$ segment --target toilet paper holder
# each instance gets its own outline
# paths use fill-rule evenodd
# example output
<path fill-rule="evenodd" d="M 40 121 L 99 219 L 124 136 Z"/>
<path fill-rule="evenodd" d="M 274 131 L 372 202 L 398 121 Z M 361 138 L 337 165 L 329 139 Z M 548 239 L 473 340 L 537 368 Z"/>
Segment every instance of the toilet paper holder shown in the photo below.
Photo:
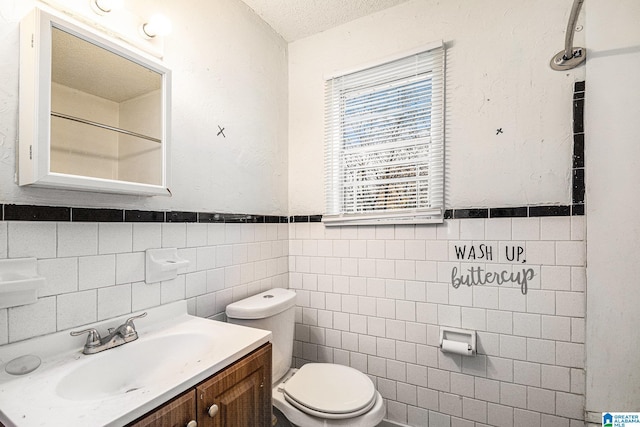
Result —
<path fill-rule="evenodd" d="M 444 352 L 469 356 L 475 356 L 476 352 L 476 331 L 456 328 L 441 328 L 439 342 L 441 351 Z"/>

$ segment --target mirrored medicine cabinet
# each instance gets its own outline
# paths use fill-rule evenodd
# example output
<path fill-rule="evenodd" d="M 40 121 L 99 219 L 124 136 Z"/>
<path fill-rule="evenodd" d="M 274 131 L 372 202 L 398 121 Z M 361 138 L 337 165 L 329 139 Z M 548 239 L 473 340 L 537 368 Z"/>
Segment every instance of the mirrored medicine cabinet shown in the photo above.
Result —
<path fill-rule="evenodd" d="M 18 181 L 20 185 L 142 195 L 169 195 L 170 101 L 171 73 L 160 61 L 128 48 L 124 43 L 108 38 L 89 26 L 71 20 L 64 15 L 36 8 L 21 21 L 20 52 L 20 87 Z"/>

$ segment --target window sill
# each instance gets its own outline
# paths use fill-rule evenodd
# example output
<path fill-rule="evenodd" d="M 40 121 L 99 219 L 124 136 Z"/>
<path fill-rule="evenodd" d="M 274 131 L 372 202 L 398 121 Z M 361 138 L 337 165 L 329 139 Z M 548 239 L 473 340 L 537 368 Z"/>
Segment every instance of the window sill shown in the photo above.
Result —
<path fill-rule="evenodd" d="M 351 226 L 374 225 L 404 225 L 427 224 L 440 224 L 444 222 L 444 217 L 431 217 L 387 218 L 366 218 L 360 217 L 356 218 L 342 217 L 335 217 L 323 216 L 322 221 L 326 227 L 341 226 Z"/>

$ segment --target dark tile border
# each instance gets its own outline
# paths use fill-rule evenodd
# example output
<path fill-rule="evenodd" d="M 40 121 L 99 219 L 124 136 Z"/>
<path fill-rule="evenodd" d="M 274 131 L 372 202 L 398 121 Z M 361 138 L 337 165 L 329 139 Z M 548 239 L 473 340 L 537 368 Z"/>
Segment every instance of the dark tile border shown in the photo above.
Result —
<path fill-rule="evenodd" d="M 198 213 L 198 222 L 201 223 L 224 223 L 224 217 L 217 213 Z"/>
<path fill-rule="evenodd" d="M 573 133 L 575 134 L 584 133 L 584 105 L 585 99 L 578 99 L 573 101 Z"/>
<path fill-rule="evenodd" d="M 180 223 L 191 222 L 197 222 L 198 216 L 196 212 L 171 211 L 166 213 L 165 220 L 167 222 L 176 222 Z"/>
<path fill-rule="evenodd" d="M 584 168 L 584 134 L 574 134 L 573 161 L 573 168 Z"/>
<path fill-rule="evenodd" d="M 554 206 L 535 206 L 529 207 L 529 217 L 538 217 L 561 216 L 571 216 L 571 207 L 566 205 L 556 205 Z"/>
<path fill-rule="evenodd" d="M 572 180 L 572 215 L 584 215 L 584 209 L 586 188 L 585 177 L 585 148 L 584 125 L 584 114 L 585 94 L 586 86 L 584 81 L 574 83 L 573 120 L 573 143 Z"/>
<path fill-rule="evenodd" d="M 528 207 L 507 207 L 505 208 L 491 208 L 489 212 L 490 218 L 501 218 L 522 217 L 528 217 Z"/>
<path fill-rule="evenodd" d="M 10 221 L 71 221 L 71 208 L 67 207 L 38 206 L 36 205 L 21 205 L 5 204 L 4 209 L 3 220 Z"/>
<path fill-rule="evenodd" d="M 47 221 L 70 222 L 135 222 L 180 223 L 289 223 L 287 216 L 268 216 L 247 214 L 213 213 L 182 211 L 171 211 L 167 212 L 159 211 L 132 210 L 101 208 L 91 208 L 52 206 L 28 205 L 0 204 L 0 221 Z M 313 222 L 320 222 L 322 215 L 311 216 Z"/>
<path fill-rule="evenodd" d="M 584 204 L 575 204 L 577 205 L 572 205 L 572 215 L 575 216 L 581 216 L 585 215 L 585 209 Z"/>
<path fill-rule="evenodd" d="M 243 214 L 223 214 L 224 219 L 225 223 L 251 223 L 255 222 L 255 217 L 251 215 Z"/>
<path fill-rule="evenodd" d="M 289 223 L 304 222 L 310 222 L 309 218 L 311 217 L 309 216 L 295 215 L 297 216 L 289 216 L 288 221 Z"/>
<path fill-rule="evenodd" d="M 468 219 L 489 218 L 489 208 L 472 208 L 470 209 L 453 209 L 453 219 Z"/>
<path fill-rule="evenodd" d="M 583 168 L 573 169 L 573 174 L 572 179 L 573 183 L 572 188 L 572 198 L 573 204 L 584 204 L 585 196 L 585 172 Z"/>
<path fill-rule="evenodd" d="M 559 216 L 584 215 L 578 211 L 572 214 L 572 206 L 566 205 L 551 205 L 549 206 L 530 206 L 512 207 L 490 208 L 462 209 L 452 209 L 445 211 L 444 219 L 492 218 L 525 218 L 530 217 Z"/>
<path fill-rule="evenodd" d="M 265 216 L 264 218 L 264 222 L 267 223 L 280 223 L 282 218 L 286 218 L 287 217 L 271 216 Z"/>
<path fill-rule="evenodd" d="M 519 218 L 536 217 L 559 216 L 584 215 L 584 209 L 583 205 L 577 205 L 555 205 L 533 206 L 510 207 L 490 208 L 479 208 L 447 209 L 444 213 L 444 219 L 471 219 L 478 218 L 483 219 L 506 218 Z M 322 215 L 314 215 L 310 216 L 295 216 L 289 217 L 289 223 L 318 222 L 322 220 Z"/>
<path fill-rule="evenodd" d="M 24 205 L 0 205 L 0 220 L 10 221 L 111 222 L 187 223 L 234 223 L 238 224 L 255 223 L 273 224 L 278 223 L 316 223 L 322 221 L 322 215 L 280 216 L 268 216 L 245 214 L 234 214 L 172 211 L 168 212 L 132 210 L 81 208 L 59 207 Z M 556 216 L 584 215 L 584 204 L 578 203 L 571 205 L 533 206 L 490 208 L 479 208 L 447 209 L 444 214 L 444 219 L 467 219 L 514 218 Z"/>
<path fill-rule="evenodd" d="M 318 222 L 322 222 L 322 216 L 324 215 L 318 214 L 316 215 L 302 215 L 292 216 L 288 217 L 288 222 L 291 223 L 301 223 Z"/>
<path fill-rule="evenodd" d="M 124 210 L 116 209 L 107 209 L 85 208 L 71 208 L 71 220 L 74 222 L 124 222 Z"/>
<path fill-rule="evenodd" d="M 125 218 L 125 222 L 165 222 L 165 213 L 160 211 L 151 211 L 129 210 L 124 211 Z"/>

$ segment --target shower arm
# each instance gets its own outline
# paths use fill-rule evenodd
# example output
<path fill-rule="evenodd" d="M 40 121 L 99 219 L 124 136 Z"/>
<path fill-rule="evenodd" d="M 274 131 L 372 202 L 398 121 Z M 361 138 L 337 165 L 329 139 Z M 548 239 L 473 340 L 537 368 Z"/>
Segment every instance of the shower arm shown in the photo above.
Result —
<path fill-rule="evenodd" d="M 573 48 L 573 41 L 576 23 L 582 5 L 585 0 L 574 0 L 566 30 L 565 41 L 565 49 L 554 56 L 550 63 L 551 68 L 555 70 L 566 70 L 574 68 L 586 60 L 586 52 L 584 48 L 577 47 Z"/>
<path fill-rule="evenodd" d="M 572 8 L 567 26 L 565 40 L 565 45 L 564 56 L 563 56 L 565 60 L 570 59 L 574 56 L 573 49 L 573 40 L 575 32 L 575 27 L 576 23 L 582 4 L 585 0 L 575 0 Z"/>

